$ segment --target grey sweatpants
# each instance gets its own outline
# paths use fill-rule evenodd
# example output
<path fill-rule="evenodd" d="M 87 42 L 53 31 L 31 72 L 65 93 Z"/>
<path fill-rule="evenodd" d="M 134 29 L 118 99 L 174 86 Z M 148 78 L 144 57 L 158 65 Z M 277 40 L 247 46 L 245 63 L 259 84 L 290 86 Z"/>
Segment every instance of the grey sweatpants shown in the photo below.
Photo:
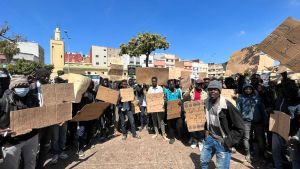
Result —
<path fill-rule="evenodd" d="M 19 169 L 19 167 L 21 158 L 21 154 L 24 160 L 24 169 L 35 169 L 36 163 L 36 159 L 38 148 L 38 134 L 33 137 L 25 141 L 20 142 L 19 144 L 7 147 L 4 146 L 2 149 L 3 149 L 4 160 L 3 163 L 0 164 L 0 168 L 3 169 Z"/>
<path fill-rule="evenodd" d="M 159 132 L 158 128 L 160 127 L 163 135 L 167 134 L 166 133 L 165 131 L 165 127 L 164 120 L 165 112 L 160 112 L 156 113 L 150 113 L 152 114 L 152 118 L 153 124 L 155 131 L 156 134 L 159 134 Z"/>

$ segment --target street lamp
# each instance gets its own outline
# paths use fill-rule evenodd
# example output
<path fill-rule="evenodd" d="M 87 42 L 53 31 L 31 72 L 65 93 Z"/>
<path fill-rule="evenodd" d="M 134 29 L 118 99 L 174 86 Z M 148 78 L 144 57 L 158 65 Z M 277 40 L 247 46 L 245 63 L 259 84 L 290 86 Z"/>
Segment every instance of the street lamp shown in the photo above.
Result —
<path fill-rule="evenodd" d="M 67 52 L 69 49 L 69 44 L 70 46 L 69 41 L 71 39 L 68 34 L 68 31 L 66 30 L 64 30 L 64 33 L 67 39 L 66 41 L 67 43 L 66 44 L 67 48 Z M 68 75 L 70 72 L 70 57 L 68 54 Z"/>

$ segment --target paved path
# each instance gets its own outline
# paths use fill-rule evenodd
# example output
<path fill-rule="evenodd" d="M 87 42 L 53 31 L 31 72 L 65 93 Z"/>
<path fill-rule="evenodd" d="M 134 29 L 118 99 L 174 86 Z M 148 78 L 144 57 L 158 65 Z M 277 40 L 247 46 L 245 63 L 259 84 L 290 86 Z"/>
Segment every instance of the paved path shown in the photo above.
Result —
<path fill-rule="evenodd" d="M 93 149 L 90 149 L 85 152 L 85 157 L 79 160 L 76 154 L 75 156 L 75 151 L 71 150 L 67 152 L 70 156 L 67 160 L 61 160 L 55 165 L 47 165 L 47 169 L 64 169 L 62 168 L 75 169 L 191 169 L 200 168 L 199 149 L 193 149 L 188 146 L 186 146 L 181 142 L 177 140 L 173 145 L 171 145 L 160 137 L 156 139 L 152 139 L 150 135 L 145 131 L 141 133 L 142 139 L 138 140 L 133 138 L 129 135 L 127 141 L 122 141 L 120 136 L 115 137 L 103 143 L 97 143 Z M 244 161 L 244 156 L 237 153 L 233 155 L 231 162 L 231 169 L 263 168 L 267 168 L 266 166 L 262 167 L 253 167 Z M 214 162 L 211 163 L 211 168 L 215 168 Z"/>

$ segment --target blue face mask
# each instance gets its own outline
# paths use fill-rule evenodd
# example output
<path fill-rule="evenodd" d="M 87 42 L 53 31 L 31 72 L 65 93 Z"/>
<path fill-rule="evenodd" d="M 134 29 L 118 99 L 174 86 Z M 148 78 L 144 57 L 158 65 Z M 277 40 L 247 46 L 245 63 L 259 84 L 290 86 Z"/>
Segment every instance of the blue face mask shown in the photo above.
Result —
<path fill-rule="evenodd" d="M 24 97 L 28 94 L 29 90 L 29 88 L 15 88 L 14 91 L 15 89 L 15 94 L 19 96 L 20 97 Z"/>

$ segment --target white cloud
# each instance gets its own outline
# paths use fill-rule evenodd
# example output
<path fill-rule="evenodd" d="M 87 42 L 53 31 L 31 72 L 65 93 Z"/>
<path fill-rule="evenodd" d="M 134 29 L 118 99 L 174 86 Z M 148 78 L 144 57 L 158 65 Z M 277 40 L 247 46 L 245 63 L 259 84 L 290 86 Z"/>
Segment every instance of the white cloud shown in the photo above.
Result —
<path fill-rule="evenodd" d="M 290 0 L 290 5 L 295 6 L 300 6 L 300 0 Z"/>
<path fill-rule="evenodd" d="M 242 36 L 246 34 L 246 31 L 242 30 L 238 33 L 238 36 Z"/>

